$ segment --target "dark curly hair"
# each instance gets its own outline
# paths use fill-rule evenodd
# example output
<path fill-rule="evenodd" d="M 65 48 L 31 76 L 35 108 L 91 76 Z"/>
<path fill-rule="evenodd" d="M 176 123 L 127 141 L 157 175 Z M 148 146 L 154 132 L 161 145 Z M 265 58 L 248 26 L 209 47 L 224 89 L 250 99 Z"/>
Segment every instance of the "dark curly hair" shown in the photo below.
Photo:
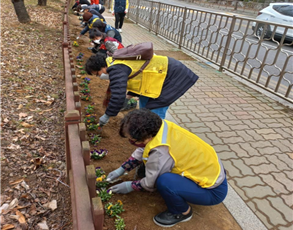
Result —
<path fill-rule="evenodd" d="M 106 23 L 105 23 L 100 20 L 96 20 L 93 24 L 93 28 L 97 28 L 99 31 L 104 32 L 105 32 Z"/>
<path fill-rule="evenodd" d="M 122 119 L 119 132 L 120 136 L 126 138 L 125 134 L 128 133 L 131 137 L 137 141 L 143 141 L 147 139 L 148 138 L 156 136 L 162 124 L 162 119 L 156 114 L 147 109 L 143 108 L 144 109 L 134 110 L 130 112 Z"/>
<path fill-rule="evenodd" d="M 101 37 L 102 35 L 102 39 L 100 40 L 104 40 L 106 38 L 106 34 L 104 33 L 103 33 L 96 28 L 94 28 L 90 30 L 89 33 L 89 37 L 90 39 L 94 39 L 96 37 Z"/>
<path fill-rule="evenodd" d="M 92 75 L 92 71 L 100 71 L 102 67 L 107 67 L 106 59 L 106 55 L 105 54 L 97 53 L 96 55 L 92 55 L 87 61 L 85 65 L 85 69 L 87 73 L 87 74 Z"/>

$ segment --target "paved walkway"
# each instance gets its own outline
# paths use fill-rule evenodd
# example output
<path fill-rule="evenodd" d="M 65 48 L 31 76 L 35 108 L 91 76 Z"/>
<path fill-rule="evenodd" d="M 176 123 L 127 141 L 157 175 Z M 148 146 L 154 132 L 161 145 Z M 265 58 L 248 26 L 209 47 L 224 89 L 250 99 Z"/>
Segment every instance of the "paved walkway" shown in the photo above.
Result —
<path fill-rule="evenodd" d="M 241 83 L 229 76 L 214 69 L 200 60 L 193 59 L 191 60 L 180 60 L 199 76 L 198 82 L 170 107 L 168 118 L 194 133 L 213 146 L 220 157 L 227 171 L 228 180 L 230 187 L 228 196 L 224 203 L 236 220 L 242 229 L 253 230 L 269 229 L 288 230 L 293 230 L 293 197 L 292 193 L 293 189 L 293 141 L 292 134 L 293 120 L 293 109 L 284 106 L 264 95 Z M 127 45 L 145 41 L 153 42 L 155 50 L 178 51 L 178 49 L 164 40 L 150 33 L 145 29 L 133 23 L 125 23 L 123 27 L 123 44 Z M 109 24 L 114 25 L 114 17 L 105 11 L 104 16 Z"/>

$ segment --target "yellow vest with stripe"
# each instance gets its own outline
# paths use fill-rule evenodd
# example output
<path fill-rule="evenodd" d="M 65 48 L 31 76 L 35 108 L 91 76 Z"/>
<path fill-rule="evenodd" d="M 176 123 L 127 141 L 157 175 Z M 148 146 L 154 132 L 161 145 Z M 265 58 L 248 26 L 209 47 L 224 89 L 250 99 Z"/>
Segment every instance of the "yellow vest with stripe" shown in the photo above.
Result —
<path fill-rule="evenodd" d="M 214 185 L 219 175 L 221 170 L 220 165 L 218 161 L 218 157 L 213 147 L 208 144 L 194 134 L 167 120 L 163 120 L 162 126 L 157 134 L 151 141 L 147 143 L 143 153 L 143 157 L 144 163 L 146 163 L 150 150 L 158 146 L 164 145 L 169 147 L 169 152 L 175 163 L 173 168 L 171 172 L 178 174 L 190 179 L 196 183 L 203 188 L 207 188 Z"/>
<path fill-rule="evenodd" d="M 166 56 L 162 56 L 154 55 L 150 62 L 144 70 L 139 74 L 133 78 L 129 79 L 127 83 L 127 90 L 135 93 L 141 95 L 152 98 L 157 98 L 160 96 L 165 79 L 167 74 L 168 66 L 168 59 Z M 116 60 L 112 61 L 112 58 L 107 58 L 107 63 L 108 67 L 118 64 L 122 64 L 128 66 L 132 71 L 130 76 L 137 72 L 142 66 L 145 62 L 145 60 Z"/>
<path fill-rule="evenodd" d="M 88 25 L 89 29 L 92 29 L 93 25 L 95 21 L 100 20 L 103 22 L 103 19 L 98 18 L 94 18 L 90 24 Z"/>

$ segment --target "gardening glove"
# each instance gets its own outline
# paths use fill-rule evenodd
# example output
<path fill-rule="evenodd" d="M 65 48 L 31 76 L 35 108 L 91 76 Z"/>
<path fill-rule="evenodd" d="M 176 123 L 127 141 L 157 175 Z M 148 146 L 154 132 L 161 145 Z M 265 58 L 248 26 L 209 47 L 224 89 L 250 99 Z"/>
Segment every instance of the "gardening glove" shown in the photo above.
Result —
<path fill-rule="evenodd" d="M 76 39 L 77 40 L 81 37 L 77 36 Z"/>
<path fill-rule="evenodd" d="M 130 192 L 134 191 L 134 190 L 131 185 L 132 185 L 132 181 L 125 181 L 127 182 L 123 182 L 119 184 L 115 185 L 109 188 L 113 191 L 112 192 L 116 193 L 125 194 L 126 194 Z"/>
<path fill-rule="evenodd" d="M 106 114 L 105 114 L 99 118 L 99 123 L 100 127 L 102 127 L 106 124 L 108 123 L 110 116 L 109 116 Z"/>
<path fill-rule="evenodd" d="M 125 169 L 121 167 L 119 167 L 119 168 L 109 173 L 107 177 L 106 181 L 112 181 L 121 176 L 125 173 Z"/>

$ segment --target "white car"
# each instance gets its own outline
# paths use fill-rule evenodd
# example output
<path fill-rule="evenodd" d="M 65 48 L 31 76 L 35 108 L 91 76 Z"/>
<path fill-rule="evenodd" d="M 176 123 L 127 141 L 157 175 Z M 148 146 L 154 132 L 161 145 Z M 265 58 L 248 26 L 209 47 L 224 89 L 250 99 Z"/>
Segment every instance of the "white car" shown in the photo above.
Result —
<path fill-rule="evenodd" d="M 280 26 L 277 26 L 276 29 L 274 36 L 278 38 L 280 38 L 283 36 L 285 29 L 286 26 L 290 26 L 293 27 L 293 3 L 284 2 L 282 3 L 272 3 L 267 7 L 258 12 L 258 16 L 255 18 L 269 23 L 270 22 L 280 24 Z M 253 22 L 252 24 L 252 28 L 256 36 L 261 37 L 264 32 L 264 38 L 270 38 L 273 32 L 274 32 L 275 26 L 273 25 Z M 288 40 L 293 41 L 293 29 L 288 29 L 286 35 L 286 40 Z"/>

